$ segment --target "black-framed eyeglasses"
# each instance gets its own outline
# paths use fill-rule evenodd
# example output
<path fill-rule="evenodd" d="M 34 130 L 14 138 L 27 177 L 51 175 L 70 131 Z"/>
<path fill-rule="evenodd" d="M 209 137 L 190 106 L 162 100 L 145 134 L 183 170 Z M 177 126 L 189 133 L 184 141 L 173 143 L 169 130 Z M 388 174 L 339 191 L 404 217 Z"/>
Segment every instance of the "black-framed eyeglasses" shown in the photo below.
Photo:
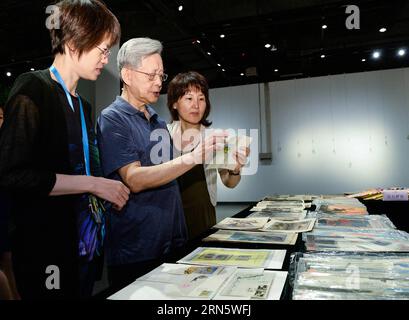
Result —
<path fill-rule="evenodd" d="M 110 50 L 106 48 L 107 49 L 103 49 L 98 46 L 96 46 L 101 52 L 104 57 L 107 58 L 110 56 L 111 52 Z"/>
<path fill-rule="evenodd" d="M 162 73 L 149 73 L 141 71 L 135 69 L 131 69 L 136 72 L 138 72 L 144 74 L 148 76 L 149 81 L 154 81 L 155 77 L 155 76 L 159 76 L 159 79 L 163 82 L 167 80 L 168 78 L 168 74 Z"/>

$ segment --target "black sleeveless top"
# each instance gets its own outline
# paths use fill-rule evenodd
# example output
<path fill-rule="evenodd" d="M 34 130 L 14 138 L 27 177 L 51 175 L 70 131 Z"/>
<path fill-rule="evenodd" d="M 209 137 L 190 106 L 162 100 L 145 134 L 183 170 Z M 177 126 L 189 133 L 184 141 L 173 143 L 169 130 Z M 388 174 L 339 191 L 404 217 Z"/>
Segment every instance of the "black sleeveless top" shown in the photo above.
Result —
<path fill-rule="evenodd" d="M 207 186 L 203 165 L 201 164 L 196 166 L 178 178 L 183 205 L 186 223 L 188 231 L 189 239 L 194 239 L 199 237 L 216 223 L 216 217 L 215 208 L 211 202 Z"/>

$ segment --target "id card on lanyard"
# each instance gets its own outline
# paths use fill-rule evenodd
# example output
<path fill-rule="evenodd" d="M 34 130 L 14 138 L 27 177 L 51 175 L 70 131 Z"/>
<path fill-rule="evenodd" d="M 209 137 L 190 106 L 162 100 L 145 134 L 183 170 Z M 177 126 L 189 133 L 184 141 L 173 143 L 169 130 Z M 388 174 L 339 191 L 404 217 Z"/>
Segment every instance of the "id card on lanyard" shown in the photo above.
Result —
<path fill-rule="evenodd" d="M 82 135 L 82 141 L 84 158 L 86 173 L 87 176 L 91 176 L 90 163 L 89 142 L 87 128 L 83 109 L 83 105 L 80 97 L 77 93 L 77 97 L 79 101 L 81 123 Z M 103 205 L 94 195 L 90 194 L 88 198 L 89 198 L 89 207 L 93 216 L 95 222 L 99 224 L 102 223 L 101 216 L 105 210 Z M 66 86 L 60 74 L 54 65 L 48 69 L 53 73 L 57 80 L 63 88 L 67 98 L 69 104 L 73 112 L 75 111 L 71 95 Z"/>

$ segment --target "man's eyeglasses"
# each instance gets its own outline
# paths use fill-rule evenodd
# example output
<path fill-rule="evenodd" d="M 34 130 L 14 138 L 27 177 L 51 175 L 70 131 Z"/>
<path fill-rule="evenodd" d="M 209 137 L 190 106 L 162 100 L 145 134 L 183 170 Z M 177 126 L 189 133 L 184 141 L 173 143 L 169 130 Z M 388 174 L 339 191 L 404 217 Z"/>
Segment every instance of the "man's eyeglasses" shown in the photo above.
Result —
<path fill-rule="evenodd" d="M 154 81 L 155 77 L 155 76 L 159 76 L 159 79 L 163 82 L 167 80 L 168 79 L 168 75 L 164 73 L 161 74 L 157 73 L 149 73 L 133 69 L 132 69 L 133 71 L 138 72 L 144 74 L 148 76 L 149 81 Z"/>
<path fill-rule="evenodd" d="M 106 48 L 107 49 L 103 49 L 98 46 L 96 46 L 101 52 L 104 57 L 107 58 L 110 56 L 111 52 L 110 50 Z"/>

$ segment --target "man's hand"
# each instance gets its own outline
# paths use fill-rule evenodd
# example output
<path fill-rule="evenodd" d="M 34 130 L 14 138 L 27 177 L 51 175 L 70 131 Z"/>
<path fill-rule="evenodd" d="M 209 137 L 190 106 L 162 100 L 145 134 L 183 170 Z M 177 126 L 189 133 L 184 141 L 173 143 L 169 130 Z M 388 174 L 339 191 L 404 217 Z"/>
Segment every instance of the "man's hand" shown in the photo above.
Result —
<path fill-rule="evenodd" d="M 209 163 L 213 158 L 215 154 L 215 151 L 222 150 L 224 149 L 226 138 L 229 134 L 223 130 L 214 130 L 211 134 L 206 136 L 205 139 L 200 142 L 196 148 L 192 152 L 194 160 L 196 164 L 205 163 Z"/>

